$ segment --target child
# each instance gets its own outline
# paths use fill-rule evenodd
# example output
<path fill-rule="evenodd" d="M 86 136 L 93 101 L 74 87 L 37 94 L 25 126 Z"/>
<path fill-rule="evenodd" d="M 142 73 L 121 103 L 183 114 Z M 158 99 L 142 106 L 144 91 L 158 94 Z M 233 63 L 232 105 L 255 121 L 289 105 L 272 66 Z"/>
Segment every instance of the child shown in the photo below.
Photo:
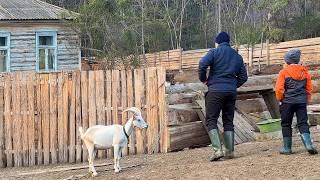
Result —
<path fill-rule="evenodd" d="M 297 124 L 301 135 L 301 139 L 305 147 L 310 154 L 316 154 L 318 153 L 316 149 L 312 144 L 309 128 L 308 122 L 307 111 L 307 105 L 310 101 L 312 89 L 311 77 L 307 69 L 303 66 L 299 64 L 301 53 L 300 49 L 294 49 L 287 52 L 284 57 L 287 66 L 281 70 L 277 79 L 276 86 L 276 95 L 277 99 L 281 102 L 280 108 L 281 118 L 281 122 L 283 138 L 283 147 L 280 151 L 280 154 L 291 154 L 292 152 L 291 148 L 292 144 L 292 129 L 291 127 L 294 114 L 295 112 L 297 119 Z"/>

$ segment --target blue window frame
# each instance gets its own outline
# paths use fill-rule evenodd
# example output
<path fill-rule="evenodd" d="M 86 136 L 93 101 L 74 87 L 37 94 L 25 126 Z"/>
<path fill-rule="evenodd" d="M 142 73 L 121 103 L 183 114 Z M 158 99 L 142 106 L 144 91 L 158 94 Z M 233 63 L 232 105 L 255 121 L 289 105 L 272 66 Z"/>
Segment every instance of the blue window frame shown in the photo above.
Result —
<path fill-rule="evenodd" d="M 57 69 L 57 33 L 54 31 L 45 31 L 41 32 L 36 32 L 36 65 L 37 71 L 56 71 Z"/>
<path fill-rule="evenodd" d="M 0 72 L 9 72 L 10 70 L 10 33 L 6 32 L 0 32 Z"/>

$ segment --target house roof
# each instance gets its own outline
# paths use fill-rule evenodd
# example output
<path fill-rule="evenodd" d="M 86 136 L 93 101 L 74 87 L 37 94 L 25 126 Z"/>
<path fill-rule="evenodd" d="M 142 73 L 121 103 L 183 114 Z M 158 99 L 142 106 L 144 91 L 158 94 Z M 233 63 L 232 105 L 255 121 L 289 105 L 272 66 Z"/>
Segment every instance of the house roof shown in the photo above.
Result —
<path fill-rule="evenodd" d="M 0 0 L 0 21 L 5 20 L 53 20 L 70 19 L 74 19 L 74 18 L 77 13 L 71 12 L 63 8 L 38 0 Z"/>

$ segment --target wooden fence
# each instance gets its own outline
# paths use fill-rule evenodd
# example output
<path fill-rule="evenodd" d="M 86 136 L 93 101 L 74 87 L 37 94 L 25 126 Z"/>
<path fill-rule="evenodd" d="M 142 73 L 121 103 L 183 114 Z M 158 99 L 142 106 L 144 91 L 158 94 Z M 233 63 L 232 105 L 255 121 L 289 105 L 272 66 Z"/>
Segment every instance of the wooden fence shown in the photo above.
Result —
<path fill-rule="evenodd" d="M 57 73 L 41 74 L 21 72 L 4 74 L 0 77 L 0 167 L 26 166 L 61 163 L 70 163 L 87 161 L 87 152 L 79 136 L 78 129 L 81 125 L 84 129 L 97 124 L 125 124 L 131 113 L 120 113 L 128 107 L 135 106 L 142 109 L 143 115 L 150 127 L 146 130 L 136 130 L 130 137 L 129 146 L 124 149 L 124 154 L 149 153 L 166 152 L 168 148 L 165 109 L 165 68 L 148 68 L 146 69 L 138 69 L 131 71 L 120 70 L 106 71 L 87 71 L 67 73 Z M 112 157 L 111 151 L 98 151 L 98 158 Z"/>
<path fill-rule="evenodd" d="M 276 44 L 269 44 L 263 43 L 261 47 L 261 44 L 257 44 L 253 47 L 241 46 L 238 49 L 239 54 L 241 54 L 244 60 L 244 62 L 250 66 L 257 66 L 260 62 L 260 65 L 282 64 L 284 63 L 283 58 L 284 54 L 290 49 L 295 48 L 299 48 L 302 52 L 302 56 L 301 58 L 304 63 L 320 63 L 320 38 L 310 38 L 312 39 L 307 39 L 283 42 Z M 147 66 L 156 66 L 160 65 L 164 67 L 169 70 L 178 70 L 193 69 L 197 69 L 199 61 L 210 49 L 203 49 L 184 51 L 181 49 L 177 49 L 175 50 L 164 51 L 148 54 L 146 54 Z"/>

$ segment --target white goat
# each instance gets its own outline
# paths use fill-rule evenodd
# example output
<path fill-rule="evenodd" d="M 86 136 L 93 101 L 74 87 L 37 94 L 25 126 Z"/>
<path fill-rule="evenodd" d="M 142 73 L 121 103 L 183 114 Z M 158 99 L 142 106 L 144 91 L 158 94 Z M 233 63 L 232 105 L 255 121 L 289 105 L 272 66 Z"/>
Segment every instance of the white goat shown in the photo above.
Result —
<path fill-rule="evenodd" d="M 121 171 L 120 163 L 121 153 L 124 146 L 128 144 L 128 139 L 135 127 L 141 128 L 147 128 L 148 124 L 144 120 L 141 115 L 141 111 L 135 107 L 131 107 L 122 112 L 132 112 L 133 115 L 127 122 L 124 126 L 120 125 L 110 125 L 106 126 L 100 125 L 96 125 L 88 128 L 85 134 L 82 127 L 79 128 L 81 138 L 86 146 L 88 150 L 89 172 L 92 172 L 92 176 L 96 176 L 97 174 L 93 164 L 97 150 L 101 149 L 102 150 L 109 149 L 113 147 L 114 149 L 114 168 L 116 173 Z"/>

